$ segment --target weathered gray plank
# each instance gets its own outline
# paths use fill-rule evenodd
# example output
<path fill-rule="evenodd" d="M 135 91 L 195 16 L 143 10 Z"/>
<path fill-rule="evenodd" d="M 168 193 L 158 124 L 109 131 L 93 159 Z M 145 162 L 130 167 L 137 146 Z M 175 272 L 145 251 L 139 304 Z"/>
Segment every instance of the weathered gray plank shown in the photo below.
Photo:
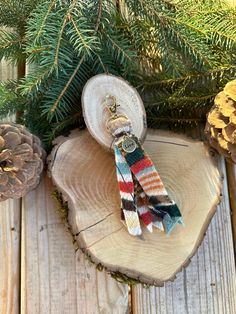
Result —
<path fill-rule="evenodd" d="M 231 221 L 232 219 L 232 227 L 233 233 L 234 243 L 236 243 L 236 165 L 235 165 L 231 163 L 226 163 L 227 176 L 228 186 L 229 195 L 231 208 L 232 214 Z M 235 250 L 236 252 L 236 247 Z"/>
<path fill-rule="evenodd" d="M 9 64 L 9 62 L 4 61 L 0 61 L 0 81 L 2 81 L 8 79 L 12 79 L 16 77 L 16 67 L 13 66 Z"/>
<path fill-rule="evenodd" d="M 227 180 L 224 180 L 222 202 L 218 207 L 215 215 L 212 220 L 202 244 L 193 258 L 188 267 L 184 269 L 177 276 L 176 281 L 166 283 L 163 287 L 146 289 L 139 285 L 132 289 L 132 302 L 134 314 L 180 314 L 236 314 L 236 286 L 235 265 L 230 211 L 228 193 Z M 226 177 L 225 165 L 223 159 L 221 159 L 220 166 Z"/>
<path fill-rule="evenodd" d="M 16 200 L 8 200 L 0 203 L 0 313 L 7 314 L 19 313 L 19 294 L 20 254 L 20 202 Z"/>
<path fill-rule="evenodd" d="M 8 200 L 0 203 L 0 313 L 19 313 L 19 292 L 20 254 L 20 201 Z M 5 62 L 0 62 L 0 81 L 12 78 L 14 78 L 16 72 L 14 67 L 10 66 Z"/>
<path fill-rule="evenodd" d="M 100 273 L 95 268 L 79 251 L 75 252 L 75 248 L 70 235 L 67 231 L 57 211 L 58 203 L 52 200 L 51 195 L 53 189 L 51 182 L 48 178 L 44 178 L 39 187 L 35 190 L 29 193 L 23 200 L 22 225 L 22 240 L 21 253 L 22 257 L 21 266 L 21 313 L 47 314 L 52 313 L 62 313 L 69 314 L 78 313 L 82 314 L 111 313 L 126 313 L 128 305 L 128 287 L 118 283 L 104 272 Z"/>

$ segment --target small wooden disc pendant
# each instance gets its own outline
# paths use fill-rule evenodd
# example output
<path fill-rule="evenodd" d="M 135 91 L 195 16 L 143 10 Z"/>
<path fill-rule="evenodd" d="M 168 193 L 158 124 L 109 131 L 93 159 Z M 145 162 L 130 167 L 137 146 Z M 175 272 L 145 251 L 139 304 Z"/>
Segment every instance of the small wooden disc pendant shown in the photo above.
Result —
<path fill-rule="evenodd" d="M 110 149 L 113 139 L 112 135 L 108 131 L 106 125 L 110 116 L 108 111 L 104 104 L 104 101 L 107 95 L 114 96 L 118 104 L 117 114 L 127 116 L 131 122 L 133 132 L 141 142 L 144 140 L 146 132 L 146 114 L 142 100 L 135 88 L 122 78 L 111 75 L 103 74 L 99 74 L 88 80 L 83 90 L 82 97 L 82 103 L 84 119 L 90 133 L 94 138 L 98 142 L 104 147 Z"/>

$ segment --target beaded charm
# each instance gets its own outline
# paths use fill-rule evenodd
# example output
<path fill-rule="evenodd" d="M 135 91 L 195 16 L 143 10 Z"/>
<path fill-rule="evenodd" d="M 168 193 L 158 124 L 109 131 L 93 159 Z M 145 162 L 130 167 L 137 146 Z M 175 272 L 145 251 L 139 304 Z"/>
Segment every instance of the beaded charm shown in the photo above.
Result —
<path fill-rule="evenodd" d="M 170 199 L 162 181 L 152 161 L 143 148 L 137 137 L 133 134 L 131 122 L 127 116 L 117 113 L 117 105 L 115 97 L 107 95 L 104 102 L 111 115 L 107 122 L 107 130 L 114 137 L 113 146 L 115 156 L 116 172 L 121 200 L 121 218 L 125 223 L 130 234 L 136 236 L 142 233 L 140 221 L 145 225 L 151 233 L 154 226 L 168 234 L 170 234 L 176 224 L 183 224 L 182 216 L 176 203 Z"/>

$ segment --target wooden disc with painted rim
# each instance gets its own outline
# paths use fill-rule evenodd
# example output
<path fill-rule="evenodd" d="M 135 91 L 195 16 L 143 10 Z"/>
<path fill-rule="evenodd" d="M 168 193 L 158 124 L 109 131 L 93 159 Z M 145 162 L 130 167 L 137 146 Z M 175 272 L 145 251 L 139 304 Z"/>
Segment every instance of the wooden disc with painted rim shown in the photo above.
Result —
<path fill-rule="evenodd" d="M 104 74 L 100 74 L 89 79 L 84 88 L 82 94 L 82 100 L 83 114 L 86 125 L 90 133 L 98 143 L 110 150 L 113 139 L 106 127 L 106 123 L 110 116 L 109 112 L 104 104 L 107 95 L 114 96 L 119 106 L 116 113 L 126 115 L 131 120 L 133 132 L 140 140 L 141 142 L 144 140 L 146 132 L 146 114 L 142 100 L 136 89 L 123 79 L 112 75 Z"/>

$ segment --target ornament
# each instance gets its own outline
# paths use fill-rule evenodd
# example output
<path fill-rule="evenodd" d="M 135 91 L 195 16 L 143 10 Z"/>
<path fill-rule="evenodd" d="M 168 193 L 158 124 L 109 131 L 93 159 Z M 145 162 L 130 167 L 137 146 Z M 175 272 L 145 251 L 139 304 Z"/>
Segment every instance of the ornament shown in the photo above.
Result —
<path fill-rule="evenodd" d="M 12 123 L 2 123 L 0 126 L 0 202 L 9 198 L 19 198 L 38 185 L 40 179 L 40 175 L 43 169 L 43 160 L 44 152 L 40 145 L 40 140 L 29 132 L 24 126 Z"/>
<path fill-rule="evenodd" d="M 115 97 L 107 95 L 104 103 L 111 115 L 107 122 L 107 129 L 114 139 L 113 146 L 115 157 L 116 172 L 121 200 L 122 219 L 124 220 L 130 234 L 136 236 L 142 234 L 140 219 L 151 233 L 154 226 L 163 231 L 170 233 L 176 224 L 183 224 L 181 213 L 176 203 L 170 199 L 162 181 L 152 161 L 142 147 L 140 142 L 133 132 L 131 122 L 127 116 L 117 113 L 117 105 Z"/>
<path fill-rule="evenodd" d="M 217 94 L 214 101 L 214 105 L 208 115 L 205 130 L 209 143 L 213 147 L 229 161 L 236 163 L 236 79 L 226 84 L 224 90 Z"/>

